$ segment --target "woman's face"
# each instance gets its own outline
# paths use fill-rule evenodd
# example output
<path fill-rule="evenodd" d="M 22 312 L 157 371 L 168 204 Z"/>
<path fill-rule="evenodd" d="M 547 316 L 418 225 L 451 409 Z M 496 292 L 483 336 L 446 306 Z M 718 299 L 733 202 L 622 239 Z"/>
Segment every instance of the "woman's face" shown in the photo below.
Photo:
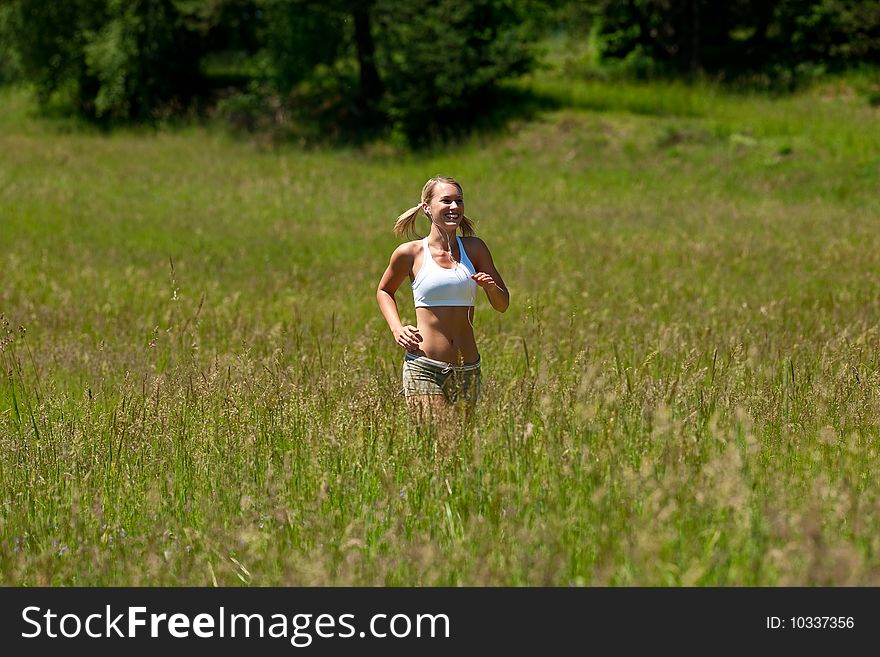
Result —
<path fill-rule="evenodd" d="M 423 208 L 428 212 L 431 221 L 448 230 L 455 231 L 464 215 L 464 203 L 462 193 L 455 184 L 440 182 L 433 188 L 433 195 L 429 203 L 423 204 Z"/>

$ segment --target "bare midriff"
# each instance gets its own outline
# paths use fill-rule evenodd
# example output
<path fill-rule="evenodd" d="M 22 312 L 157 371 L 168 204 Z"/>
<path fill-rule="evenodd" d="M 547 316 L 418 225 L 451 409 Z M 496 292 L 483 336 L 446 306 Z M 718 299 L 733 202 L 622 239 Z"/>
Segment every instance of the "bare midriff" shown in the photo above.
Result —
<path fill-rule="evenodd" d="M 474 308 L 470 306 L 437 306 L 416 308 L 417 327 L 423 339 L 418 350 L 411 353 L 432 359 L 457 365 L 475 363 L 479 357 L 472 326 Z"/>

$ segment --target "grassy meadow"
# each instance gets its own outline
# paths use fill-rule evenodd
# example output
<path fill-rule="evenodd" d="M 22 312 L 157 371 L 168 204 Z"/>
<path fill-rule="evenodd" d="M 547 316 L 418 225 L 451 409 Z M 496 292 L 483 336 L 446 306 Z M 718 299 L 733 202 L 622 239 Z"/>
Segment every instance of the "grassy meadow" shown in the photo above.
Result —
<path fill-rule="evenodd" d="M 546 76 L 518 82 L 558 106 L 494 133 L 439 146 L 429 153 L 405 154 L 388 147 L 317 149 L 266 147 L 207 126 L 101 132 L 35 116 L 25 91 L 0 91 L 0 585 L 880 585 L 880 109 L 867 101 L 877 84 L 859 77 L 828 81 L 791 96 L 732 94 L 707 85 L 555 80 Z M 390 229 L 398 213 L 415 204 L 424 181 L 439 172 L 462 181 L 467 207 L 512 293 L 509 312 L 496 314 L 481 291 L 474 322 L 483 363 L 483 390 L 476 421 L 441 459 L 432 433 L 409 422 L 400 386 L 402 357 L 375 303 L 375 287 L 397 242 Z M 414 322 L 412 295 L 405 284 L 396 295 L 404 322 Z"/>

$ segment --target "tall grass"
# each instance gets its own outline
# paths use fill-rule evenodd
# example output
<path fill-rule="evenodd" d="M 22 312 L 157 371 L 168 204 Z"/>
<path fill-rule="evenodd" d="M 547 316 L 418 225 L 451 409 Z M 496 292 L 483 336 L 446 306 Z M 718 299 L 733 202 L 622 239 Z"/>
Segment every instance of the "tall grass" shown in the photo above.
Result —
<path fill-rule="evenodd" d="M 0 104 L 0 314 L 0 583 L 38 585 L 502 584 L 665 585 L 877 584 L 880 561 L 880 491 L 873 475 L 878 469 L 878 290 L 880 141 L 876 109 L 841 85 L 774 99 L 658 85 L 619 87 L 586 82 L 566 92 L 566 107 L 496 135 L 413 155 L 359 151 L 264 151 L 204 129 L 154 133 L 83 134 L 30 118 L 21 92 L 4 91 Z M 393 248 L 392 218 L 414 203 L 425 178 L 446 172 L 463 181 L 468 208 L 512 292 L 511 309 L 499 316 L 480 298 L 475 325 L 485 371 L 477 421 L 445 456 L 437 454 L 434 434 L 409 422 L 399 387 L 401 357 L 374 303 L 374 288 Z M 404 286 L 397 297 L 405 321 L 415 320 Z"/>

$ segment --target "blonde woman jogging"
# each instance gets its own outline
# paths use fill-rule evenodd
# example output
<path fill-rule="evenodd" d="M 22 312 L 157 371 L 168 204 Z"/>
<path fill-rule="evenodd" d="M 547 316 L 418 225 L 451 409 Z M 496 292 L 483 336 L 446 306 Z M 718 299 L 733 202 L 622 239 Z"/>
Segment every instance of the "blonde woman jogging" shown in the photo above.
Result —
<path fill-rule="evenodd" d="M 509 294 L 485 243 L 474 235 L 474 224 L 465 214 L 462 187 L 454 178 L 437 176 L 427 182 L 422 191 L 420 203 L 399 216 L 394 226 L 395 235 L 416 237 L 415 222 L 423 213 L 430 222 L 430 231 L 426 237 L 403 243 L 394 252 L 378 286 L 377 302 L 397 344 L 406 351 L 403 367 L 403 390 L 409 407 L 420 421 L 430 418 L 447 420 L 456 405 L 462 405 L 470 417 L 478 397 L 481 379 L 480 358 L 474 335 L 473 320 L 477 286 L 483 288 L 492 307 L 500 313 L 509 307 Z M 416 326 L 402 324 L 394 294 L 407 277 L 411 282 L 415 304 Z"/>

